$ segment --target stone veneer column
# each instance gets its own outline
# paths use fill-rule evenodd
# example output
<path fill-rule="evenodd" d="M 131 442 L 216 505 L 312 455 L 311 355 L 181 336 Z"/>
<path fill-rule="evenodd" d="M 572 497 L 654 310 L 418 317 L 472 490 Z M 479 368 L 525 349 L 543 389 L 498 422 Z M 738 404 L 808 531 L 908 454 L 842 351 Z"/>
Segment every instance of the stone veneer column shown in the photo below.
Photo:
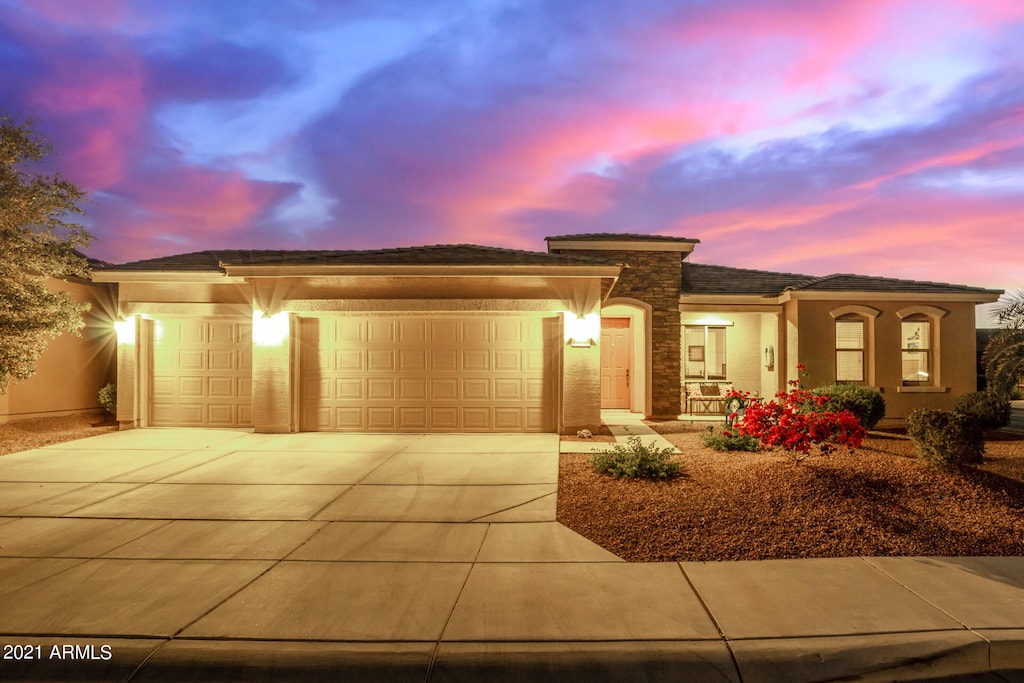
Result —
<path fill-rule="evenodd" d="M 608 298 L 625 297 L 641 300 L 651 305 L 652 353 L 652 417 L 676 418 L 681 412 L 681 331 L 679 305 L 682 253 L 675 251 L 553 249 L 552 252 L 600 258 L 626 264 Z"/>

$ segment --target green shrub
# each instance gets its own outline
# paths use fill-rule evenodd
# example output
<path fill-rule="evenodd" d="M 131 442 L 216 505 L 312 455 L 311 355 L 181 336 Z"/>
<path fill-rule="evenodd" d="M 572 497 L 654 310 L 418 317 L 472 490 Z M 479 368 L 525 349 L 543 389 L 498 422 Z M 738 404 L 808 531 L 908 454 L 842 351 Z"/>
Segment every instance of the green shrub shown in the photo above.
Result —
<path fill-rule="evenodd" d="M 109 383 L 99 390 L 98 398 L 100 405 L 104 408 L 112 415 L 116 415 L 116 406 L 117 402 L 116 389 L 116 385 L 112 383 Z"/>
<path fill-rule="evenodd" d="M 907 432 L 918 450 L 919 457 L 935 467 L 945 470 L 951 469 L 966 463 L 976 463 L 981 462 L 984 449 L 983 433 L 980 425 L 975 418 L 964 413 L 929 409 L 918 409 L 912 411 L 906 422 Z"/>
<path fill-rule="evenodd" d="M 1011 406 L 1008 398 L 998 395 L 994 392 L 988 391 L 967 393 L 956 400 L 954 410 L 972 416 L 977 420 L 983 430 L 992 430 L 1005 426 L 1009 421 L 1011 413 Z"/>
<path fill-rule="evenodd" d="M 669 459 L 674 449 L 645 446 L 638 435 L 627 438 L 627 444 L 616 443 L 609 449 L 595 453 L 590 463 L 597 473 L 630 478 L 665 478 L 677 476 L 681 469 L 681 464 Z"/>
<path fill-rule="evenodd" d="M 748 435 L 741 435 L 737 428 L 716 430 L 712 427 L 708 427 L 708 432 L 701 434 L 701 439 L 706 446 L 719 451 L 744 451 L 753 452 L 759 449 L 759 441 L 756 437 Z"/>
<path fill-rule="evenodd" d="M 851 384 L 837 384 L 813 389 L 812 394 L 829 396 L 828 402 L 821 406 L 807 406 L 816 412 L 840 412 L 844 410 L 850 410 L 864 429 L 868 430 L 873 429 L 885 415 L 885 401 L 881 393 L 868 387 Z"/>

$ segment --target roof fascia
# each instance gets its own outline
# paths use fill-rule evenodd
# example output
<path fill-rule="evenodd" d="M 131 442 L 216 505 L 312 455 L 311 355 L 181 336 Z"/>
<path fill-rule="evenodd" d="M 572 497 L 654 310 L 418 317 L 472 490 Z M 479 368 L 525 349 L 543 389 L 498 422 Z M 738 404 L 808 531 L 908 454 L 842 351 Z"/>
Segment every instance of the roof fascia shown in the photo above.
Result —
<path fill-rule="evenodd" d="M 117 283 L 122 282 L 153 282 L 176 283 L 205 283 L 228 284 L 244 284 L 243 278 L 233 277 L 220 272 L 202 271 L 121 271 L 105 270 L 93 272 L 93 281 Z"/>
<path fill-rule="evenodd" d="M 678 252 L 689 253 L 694 250 L 695 242 L 674 242 L 623 240 L 619 241 L 601 240 L 548 240 L 549 251 L 557 249 L 570 250 L 605 251 L 637 251 L 660 252 Z"/>
<path fill-rule="evenodd" d="M 777 299 L 781 304 L 791 300 L 809 300 L 820 301 L 839 300 L 846 301 L 850 300 L 871 301 L 906 301 L 910 300 L 921 302 L 929 301 L 940 302 L 991 303 L 997 301 L 1002 292 L 995 290 L 986 290 L 978 292 L 956 292 L 942 293 L 930 292 L 926 293 L 910 291 L 906 292 L 892 291 L 877 292 L 857 291 L 842 292 L 789 291 L 783 292 Z"/>
<path fill-rule="evenodd" d="M 588 278 L 599 277 L 618 277 L 621 268 L 616 265 L 481 265 L 477 266 L 425 265 L 335 265 L 320 264 L 300 265 L 236 265 L 222 264 L 229 276 L 252 278 L 266 277 L 337 276 L 398 276 L 421 277 L 476 277 L 480 276 L 525 277 L 551 276 Z"/>

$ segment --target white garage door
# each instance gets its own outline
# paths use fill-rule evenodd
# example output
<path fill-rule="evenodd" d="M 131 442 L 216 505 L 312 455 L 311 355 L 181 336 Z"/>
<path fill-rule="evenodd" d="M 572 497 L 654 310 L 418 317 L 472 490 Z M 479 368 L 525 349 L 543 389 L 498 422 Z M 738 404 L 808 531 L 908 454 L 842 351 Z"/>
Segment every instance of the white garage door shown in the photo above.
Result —
<path fill-rule="evenodd" d="M 555 375 L 551 350 L 552 321 L 534 315 L 440 317 L 332 314 L 301 319 L 302 431 L 539 432 L 555 430 Z"/>
<path fill-rule="evenodd" d="M 251 320 L 246 318 L 206 317 L 165 317 L 154 321 L 153 364 L 149 423 L 153 426 L 224 427 L 251 426 Z"/>

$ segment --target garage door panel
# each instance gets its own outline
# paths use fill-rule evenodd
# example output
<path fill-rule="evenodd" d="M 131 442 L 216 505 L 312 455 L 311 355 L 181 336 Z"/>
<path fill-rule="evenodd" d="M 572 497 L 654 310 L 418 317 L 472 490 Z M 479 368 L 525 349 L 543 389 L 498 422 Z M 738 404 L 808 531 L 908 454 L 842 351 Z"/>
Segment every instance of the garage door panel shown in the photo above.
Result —
<path fill-rule="evenodd" d="M 462 399 L 469 401 L 491 401 L 491 380 L 487 378 L 466 378 L 462 380 Z"/>
<path fill-rule="evenodd" d="M 327 390 L 328 398 L 335 398 L 341 400 L 362 400 L 365 398 L 364 391 L 364 383 L 362 379 L 358 378 L 339 378 L 334 383 L 334 393 L 330 394 L 330 384 L 327 382 Z"/>
<path fill-rule="evenodd" d="M 218 377 L 212 376 L 207 379 L 207 395 L 211 398 L 232 398 L 236 396 L 238 392 L 238 388 L 234 377 Z"/>
<path fill-rule="evenodd" d="M 458 353 L 453 349 L 439 349 L 433 348 L 427 351 L 429 361 L 429 370 L 436 372 L 454 372 L 458 370 Z"/>
<path fill-rule="evenodd" d="M 207 364 L 207 369 L 215 371 L 228 371 L 236 369 L 236 353 L 231 349 L 212 349 L 208 351 Z"/>
<path fill-rule="evenodd" d="M 367 381 L 367 400 L 386 400 L 390 401 L 396 399 L 396 380 L 392 378 L 369 378 Z"/>
<path fill-rule="evenodd" d="M 523 401 L 523 384 L 521 380 L 517 379 L 494 379 L 494 398 L 498 401 Z"/>
<path fill-rule="evenodd" d="M 396 415 L 396 409 L 391 406 L 366 407 L 366 428 L 375 431 L 395 431 L 397 428 Z"/>
<path fill-rule="evenodd" d="M 404 349 L 398 349 L 398 370 L 404 373 L 415 372 L 424 372 L 427 368 L 426 351 L 421 348 L 416 350 Z"/>
<path fill-rule="evenodd" d="M 201 371 L 205 369 L 205 359 L 206 353 L 204 349 L 185 349 L 178 352 L 178 361 L 177 365 L 179 370 L 188 370 Z"/>
<path fill-rule="evenodd" d="M 408 401 L 425 401 L 427 397 L 427 382 L 426 378 L 403 378 L 398 380 L 398 400 L 403 402 Z"/>
<path fill-rule="evenodd" d="M 397 431 L 424 431 L 428 429 L 427 410 L 425 406 L 420 407 L 399 407 L 397 410 L 398 420 Z"/>
<path fill-rule="evenodd" d="M 495 350 L 494 355 L 494 370 L 498 372 L 514 372 L 518 373 L 524 370 L 522 354 L 519 350 Z"/>
<path fill-rule="evenodd" d="M 243 318 L 183 317 L 165 317 L 154 322 L 153 363 L 149 423 L 155 426 L 191 426 L 230 427 L 251 425 L 251 321 Z"/>
<path fill-rule="evenodd" d="M 490 350 L 485 348 L 483 349 L 464 349 L 461 351 L 462 361 L 462 370 L 469 372 L 475 371 L 484 372 L 491 370 L 490 355 Z"/>
<path fill-rule="evenodd" d="M 395 372 L 395 354 L 393 350 L 381 350 L 369 349 L 366 354 L 367 362 L 366 370 L 369 372 Z"/>
<path fill-rule="evenodd" d="M 302 320 L 300 345 L 302 430 L 375 431 L 549 431 L 554 428 L 553 377 L 546 377 L 544 328 L 541 319 L 522 315 L 454 317 L 316 314 Z M 330 380 L 330 391 L 324 393 L 320 380 Z"/>
<path fill-rule="evenodd" d="M 178 389 L 177 394 L 184 398 L 203 398 L 206 394 L 205 377 L 183 376 L 178 378 Z"/>
<path fill-rule="evenodd" d="M 332 365 L 328 364 L 328 367 L 340 371 L 347 371 L 360 372 L 364 370 L 363 352 L 360 350 L 340 350 L 334 356 L 336 362 Z"/>
<path fill-rule="evenodd" d="M 508 408 L 496 407 L 494 410 L 494 428 L 498 431 L 525 431 L 526 426 L 523 419 L 524 410 L 520 408 Z"/>
<path fill-rule="evenodd" d="M 428 429 L 432 431 L 458 431 L 460 426 L 459 417 L 459 409 L 453 406 L 428 406 L 429 421 L 428 425 Z"/>
<path fill-rule="evenodd" d="M 367 332 L 365 341 L 369 344 L 377 344 L 395 341 L 395 322 L 385 318 L 372 318 L 367 320 L 365 324 Z"/>
<path fill-rule="evenodd" d="M 467 431 L 487 431 L 491 430 L 491 417 L 492 409 L 488 407 L 482 407 L 478 408 L 470 407 L 466 407 L 462 409 L 462 428 Z"/>
<path fill-rule="evenodd" d="M 455 378 L 429 378 L 431 394 L 430 395 L 431 399 L 436 401 L 455 400 L 459 399 L 459 379 Z"/>

